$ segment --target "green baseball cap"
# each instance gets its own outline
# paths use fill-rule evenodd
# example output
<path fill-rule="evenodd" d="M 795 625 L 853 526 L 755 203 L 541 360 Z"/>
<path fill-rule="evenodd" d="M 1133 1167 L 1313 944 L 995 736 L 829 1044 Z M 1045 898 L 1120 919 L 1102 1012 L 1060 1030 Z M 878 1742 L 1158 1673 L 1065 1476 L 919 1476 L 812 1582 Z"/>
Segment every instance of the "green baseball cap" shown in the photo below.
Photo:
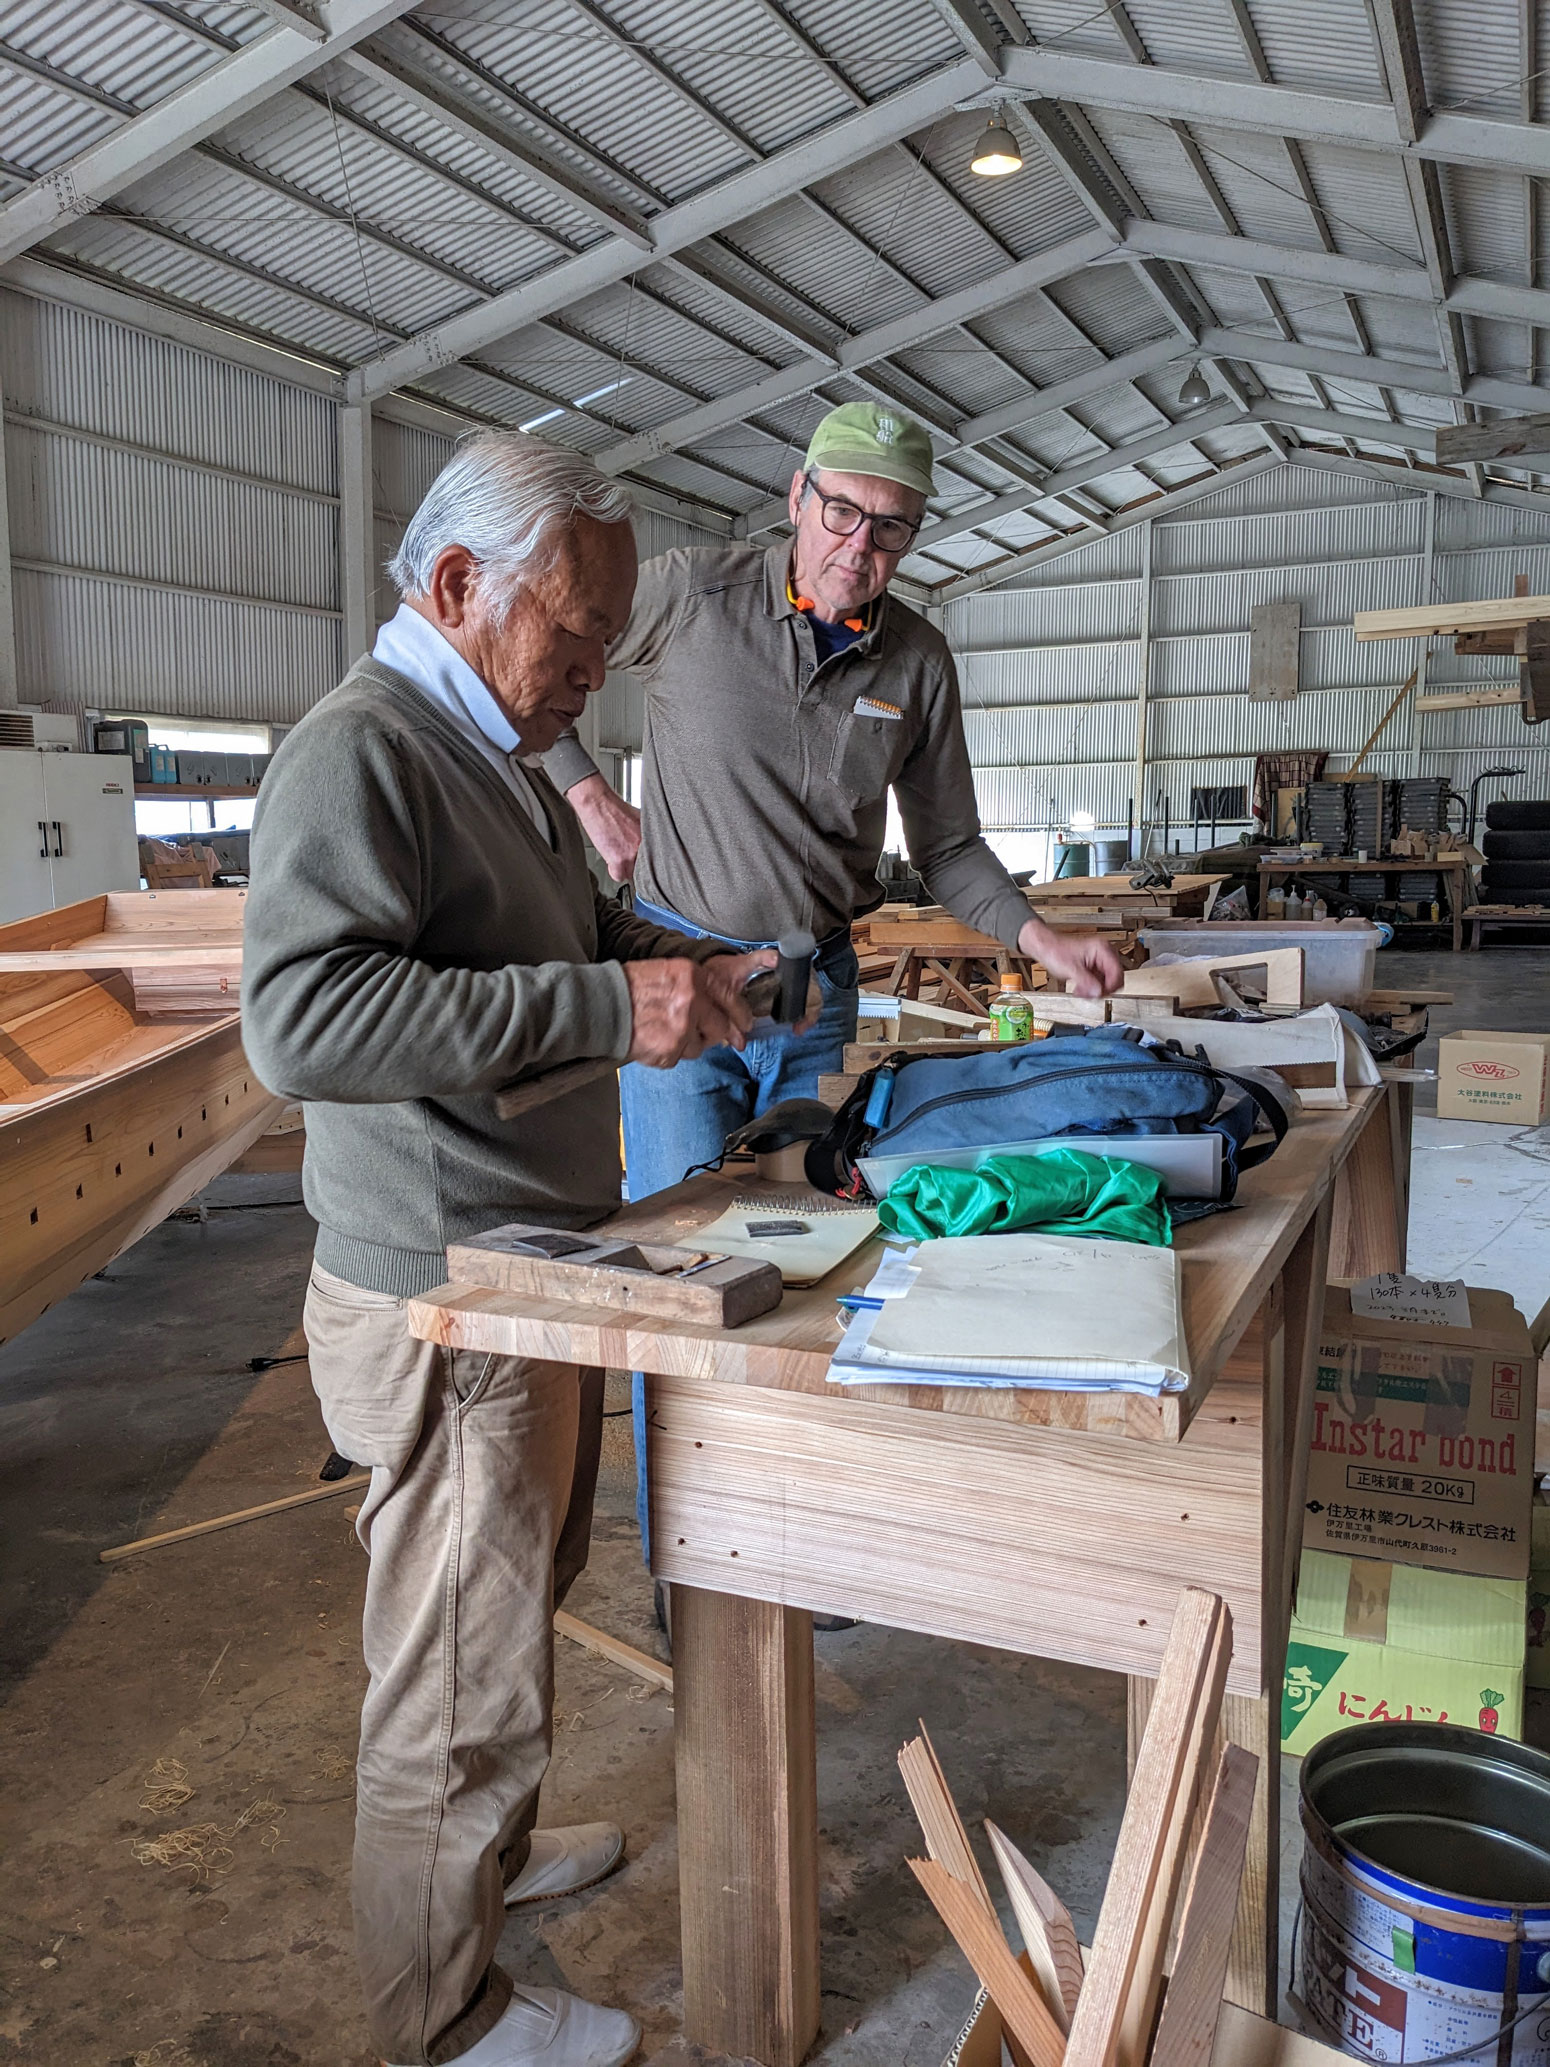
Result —
<path fill-rule="evenodd" d="M 928 497 L 933 491 L 933 453 L 929 435 L 923 426 L 900 410 L 869 402 L 845 404 L 830 411 L 817 426 L 807 450 L 803 470 L 819 468 L 836 472 L 879 477 L 891 480 Z"/>

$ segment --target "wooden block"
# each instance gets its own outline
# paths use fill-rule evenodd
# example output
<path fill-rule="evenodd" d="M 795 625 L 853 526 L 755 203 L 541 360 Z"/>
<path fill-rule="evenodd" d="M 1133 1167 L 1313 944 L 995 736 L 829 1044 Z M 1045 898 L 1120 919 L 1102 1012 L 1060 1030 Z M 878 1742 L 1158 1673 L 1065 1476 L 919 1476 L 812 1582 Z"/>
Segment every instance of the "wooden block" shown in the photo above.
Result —
<path fill-rule="evenodd" d="M 1222 1753 L 1182 1916 L 1173 1966 L 1149 2067 L 1209 2067 L 1219 2017 L 1255 1795 L 1259 1760 L 1237 1745 L 1229 1744 Z"/>
<path fill-rule="evenodd" d="M 999 2011 L 1006 2034 L 1020 2046 L 1035 2067 L 1061 2067 L 1066 2047 L 1059 2026 L 1007 1944 L 993 1913 L 988 1917 L 976 1896 L 935 1861 L 911 1859 L 908 1863 Z"/>
<path fill-rule="evenodd" d="M 783 1293 L 781 1273 L 775 1264 L 727 1256 L 688 1276 L 680 1274 L 698 1259 L 693 1251 L 610 1241 L 587 1241 L 587 1249 L 569 1258 L 523 1253 L 517 1245 L 526 1240 L 560 1232 L 513 1223 L 447 1248 L 449 1279 L 583 1306 L 612 1308 L 731 1328 L 779 1306 Z"/>
<path fill-rule="evenodd" d="M 1063 2033 L 1068 2033 L 1081 1991 L 1084 1970 L 1079 1943 L 1069 1912 L 1029 1862 L 994 1823 L 987 1819 L 985 1826 L 1032 1965 L 1046 2001 Z"/>
<path fill-rule="evenodd" d="M 1148 963 L 1125 973 L 1122 996 L 1176 996 L 1182 1009 L 1216 1005 L 1219 1000 L 1213 977 L 1219 973 L 1265 971 L 1265 1002 L 1302 1007 L 1304 990 L 1304 949 L 1295 946 L 1234 955 L 1212 956 L 1161 965 Z"/>
<path fill-rule="evenodd" d="M 1299 677 L 1300 607 L 1299 601 L 1258 604 L 1250 611 L 1250 666 L 1248 694 L 1250 701 L 1290 701 L 1297 693 Z"/>
<path fill-rule="evenodd" d="M 1230 1616 L 1219 1597 L 1188 1587 L 1179 1598 L 1135 1770 L 1080 2000 L 1072 2024 L 1067 2053 L 1070 2067 L 1143 2067 L 1177 1883 L 1183 1864 L 1184 1841 L 1203 1763 L 1219 1718 L 1231 1643 Z"/>

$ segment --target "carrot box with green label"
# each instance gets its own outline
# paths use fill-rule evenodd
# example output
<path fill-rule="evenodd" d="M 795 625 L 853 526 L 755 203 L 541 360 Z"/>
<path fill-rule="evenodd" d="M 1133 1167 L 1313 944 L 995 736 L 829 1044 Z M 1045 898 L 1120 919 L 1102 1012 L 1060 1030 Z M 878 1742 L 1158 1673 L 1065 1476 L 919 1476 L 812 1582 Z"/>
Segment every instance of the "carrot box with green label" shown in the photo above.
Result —
<path fill-rule="evenodd" d="M 1301 1558 L 1296 1608 L 1291 1621 L 1281 1711 L 1282 1750 L 1300 1755 L 1335 1731 L 1374 1721 L 1444 1722 L 1517 1739 L 1522 1735 L 1526 1582 L 1428 1570 L 1406 1565 L 1305 1550 Z"/>

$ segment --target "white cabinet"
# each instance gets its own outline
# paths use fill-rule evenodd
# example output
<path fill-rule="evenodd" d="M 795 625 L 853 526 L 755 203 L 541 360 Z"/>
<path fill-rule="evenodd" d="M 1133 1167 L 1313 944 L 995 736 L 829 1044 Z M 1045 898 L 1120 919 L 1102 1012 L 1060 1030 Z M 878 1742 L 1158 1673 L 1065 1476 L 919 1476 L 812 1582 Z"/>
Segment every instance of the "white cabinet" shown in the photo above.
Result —
<path fill-rule="evenodd" d="M 135 889 L 140 881 L 135 829 L 132 760 L 127 756 L 16 750 L 0 751 L 0 921 L 14 920 L 110 890 Z"/>
<path fill-rule="evenodd" d="M 58 907 L 108 890 L 138 889 L 140 877 L 134 814 L 133 764 L 130 756 L 69 753 L 41 753 L 52 878 L 52 904 Z"/>
<path fill-rule="evenodd" d="M 0 750 L 0 922 L 26 917 L 53 906 L 51 859 L 42 763 L 47 757 L 31 749 Z"/>

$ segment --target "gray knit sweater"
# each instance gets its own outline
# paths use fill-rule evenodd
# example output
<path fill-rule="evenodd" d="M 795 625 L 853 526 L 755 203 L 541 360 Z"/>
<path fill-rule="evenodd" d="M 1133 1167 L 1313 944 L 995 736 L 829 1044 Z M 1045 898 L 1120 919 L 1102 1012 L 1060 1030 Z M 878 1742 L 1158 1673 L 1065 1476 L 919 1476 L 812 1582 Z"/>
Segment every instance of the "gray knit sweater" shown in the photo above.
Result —
<path fill-rule="evenodd" d="M 625 1057 L 632 1033 L 624 960 L 717 951 L 646 924 L 595 894 L 574 815 L 542 773 L 532 778 L 556 834 L 553 851 L 494 771 L 405 677 L 367 658 L 284 739 L 266 776 L 254 821 L 244 954 L 243 1011 L 245 1050 L 263 1082 L 279 1094 L 306 1101 L 305 1201 L 318 1223 L 318 1263 L 365 1289 L 412 1297 L 446 1280 L 445 1244 L 516 1218 L 576 1228 L 596 1221 L 619 1206 L 618 1099 L 612 1076 L 507 1123 L 496 1116 L 494 1094 L 517 1079 L 584 1057 Z"/>

